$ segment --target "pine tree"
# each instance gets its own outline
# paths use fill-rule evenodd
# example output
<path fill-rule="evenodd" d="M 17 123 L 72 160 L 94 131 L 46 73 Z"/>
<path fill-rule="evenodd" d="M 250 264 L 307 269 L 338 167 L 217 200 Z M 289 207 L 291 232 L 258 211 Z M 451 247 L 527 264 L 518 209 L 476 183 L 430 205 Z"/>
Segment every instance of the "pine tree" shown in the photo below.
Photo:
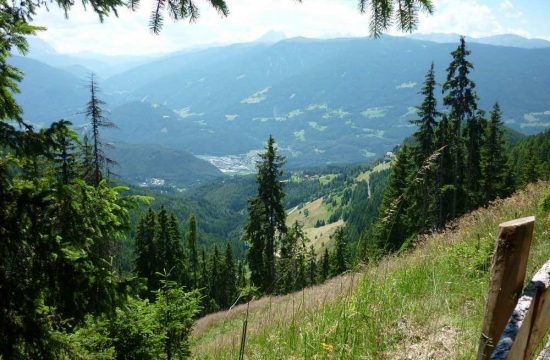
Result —
<path fill-rule="evenodd" d="M 260 160 L 257 164 L 258 170 L 257 178 L 258 188 L 258 193 L 257 197 L 250 199 L 248 208 L 249 212 L 249 219 L 245 229 L 244 239 L 250 246 L 248 256 L 250 269 L 252 274 L 251 278 L 254 284 L 260 288 L 263 292 L 270 293 L 274 291 L 276 278 L 275 263 L 275 254 L 280 239 L 287 231 L 285 222 L 286 218 L 286 213 L 283 206 L 283 183 L 279 180 L 283 173 L 281 168 L 285 161 L 284 157 L 278 155 L 274 139 L 270 135 L 264 153 L 260 154 Z"/>
<path fill-rule="evenodd" d="M 396 159 L 392 167 L 392 172 L 385 190 L 380 211 L 380 219 L 374 229 L 375 241 L 380 248 L 391 252 L 399 249 L 409 236 L 410 232 L 409 220 L 407 218 L 406 210 L 410 205 L 407 193 L 410 185 L 411 177 L 410 150 L 409 146 L 405 145 L 397 154 Z"/>
<path fill-rule="evenodd" d="M 135 242 L 135 256 L 134 265 L 135 271 L 138 276 L 146 279 L 148 289 L 154 289 L 154 279 L 157 277 L 155 273 L 156 269 L 157 250 L 155 242 L 156 216 L 155 212 L 150 207 L 148 210 L 138 223 L 136 231 Z"/>
<path fill-rule="evenodd" d="M 435 86 L 436 84 L 434 72 L 434 64 L 432 63 L 430 68 L 425 77 L 425 82 L 420 94 L 424 96 L 424 99 L 422 103 L 418 108 L 418 114 L 419 118 L 410 122 L 418 126 L 418 129 L 414 135 L 416 142 L 412 150 L 416 167 L 419 168 L 428 157 L 431 156 L 436 149 L 435 144 L 435 130 L 437 126 L 437 119 L 440 115 L 437 109 L 437 101 L 435 95 Z"/>
<path fill-rule="evenodd" d="M 340 227 L 336 231 L 333 236 L 335 244 L 334 247 L 334 254 L 332 258 L 332 275 L 338 275 L 344 273 L 347 269 L 347 245 L 345 239 L 344 229 Z"/>
<path fill-rule="evenodd" d="M 450 121 L 450 140 L 448 146 L 450 152 L 453 156 L 452 163 L 452 189 L 451 218 L 454 218 L 464 212 L 466 204 L 464 200 L 467 194 L 464 188 L 465 167 L 464 158 L 464 141 L 461 134 L 464 121 L 475 121 L 471 129 L 466 130 L 468 155 L 467 160 L 467 166 L 468 183 L 479 180 L 479 163 L 475 161 L 475 154 L 479 149 L 476 145 L 477 139 L 475 129 L 477 102 L 477 96 L 475 92 L 475 83 L 468 78 L 469 73 L 473 69 L 473 65 L 466 59 L 470 52 L 466 47 L 465 38 L 461 37 L 459 46 L 451 54 L 453 58 L 447 69 L 447 79 L 443 85 L 444 99 L 444 105 L 450 107 L 449 117 Z M 474 178 L 477 173 L 478 177 Z"/>
<path fill-rule="evenodd" d="M 317 257 L 313 245 L 311 245 L 309 249 L 307 261 L 308 285 L 315 285 L 317 282 L 318 275 L 317 266 Z"/>
<path fill-rule="evenodd" d="M 165 265 L 167 269 L 173 269 L 172 279 L 177 282 L 180 286 L 190 286 L 190 280 L 188 277 L 188 265 L 183 248 L 183 240 L 179 224 L 174 214 L 170 214 L 167 225 L 168 227 L 168 242 L 166 245 L 166 254 Z"/>
<path fill-rule="evenodd" d="M 436 86 L 433 62 L 426 76 L 425 82 L 420 94 L 424 95 L 423 103 L 418 108 L 418 113 L 419 119 L 411 121 L 418 126 L 418 130 L 414 133 L 415 143 L 411 148 L 413 159 L 411 176 L 425 166 L 426 160 L 430 158 L 436 150 L 437 139 L 435 135 L 438 123 L 437 119 L 440 115 L 437 109 L 437 101 L 435 97 L 435 84 Z M 436 172 L 431 169 L 427 169 L 423 182 L 411 187 L 411 199 L 409 207 L 406 209 L 409 218 L 415 218 L 418 220 L 414 224 L 415 231 L 421 232 L 434 226 L 436 221 Z M 416 214 L 422 214 L 419 218 Z"/>
<path fill-rule="evenodd" d="M 330 274 L 330 259 L 328 249 L 326 247 L 322 258 L 321 278 L 321 282 L 323 282 L 329 278 Z"/>
<path fill-rule="evenodd" d="M 209 295 L 211 299 L 215 302 L 218 307 L 223 307 L 225 303 L 225 299 L 226 289 L 222 272 L 223 272 L 223 263 L 222 263 L 217 245 L 215 244 L 209 258 L 208 266 L 209 288 Z"/>
<path fill-rule="evenodd" d="M 115 124 L 108 119 L 105 115 L 105 111 L 103 107 L 106 103 L 98 97 L 99 93 L 99 88 L 97 82 L 93 73 L 91 73 L 89 89 L 90 91 L 90 99 L 86 105 L 85 116 L 90 120 L 92 133 L 92 161 L 93 173 L 91 185 L 97 186 L 103 177 L 102 173 L 109 164 L 114 162 L 107 157 L 104 151 L 105 144 L 101 141 L 100 134 L 100 128 L 116 128 Z"/>
<path fill-rule="evenodd" d="M 231 245 L 227 243 L 225 251 L 224 261 L 223 266 L 223 281 L 225 289 L 223 305 L 219 304 L 224 308 L 228 308 L 236 298 L 237 292 L 237 275 L 235 271 L 235 265 L 232 252 Z"/>
<path fill-rule="evenodd" d="M 436 227 L 443 228 L 446 222 L 451 219 L 452 213 L 452 206 L 454 191 L 454 185 L 453 168 L 454 158 L 450 148 L 453 141 L 453 135 L 449 120 L 446 114 L 444 113 L 436 131 L 436 138 L 437 148 L 441 149 L 441 154 L 438 160 L 438 164 L 436 172 L 436 184 L 435 188 L 436 194 L 436 198 L 435 211 L 437 220 Z"/>
<path fill-rule="evenodd" d="M 248 200 L 248 221 L 244 229 L 244 240 L 249 246 L 247 257 L 248 265 L 251 273 L 250 275 L 250 279 L 253 285 L 264 291 L 264 275 L 265 271 L 264 260 L 265 235 L 264 226 L 266 220 L 262 202 L 256 197 L 254 197 Z"/>
<path fill-rule="evenodd" d="M 190 270 L 192 279 L 193 288 L 198 288 L 198 256 L 196 246 L 197 238 L 197 234 L 196 219 L 194 214 L 191 214 L 188 220 L 188 224 L 186 236 L 188 245 L 189 259 Z"/>
<path fill-rule="evenodd" d="M 484 197 L 484 202 L 491 201 L 498 197 L 508 196 L 509 192 L 507 181 L 507 177 L 510 171 L 506 154 L 505 141 L 503 132 L 501 119 L 502 115 L 499 104 L 495 103 L 488 122 L 485 129 L 485 137 L 481 154 L 482 186 Z"/>
<path fill-rule="evenodd" d="M 54 123 L 50 129 L 53 133 L 53 137 L 56 143 L 56 152 L 54 160 L 57 170 L 57 175 L 63 185 L 67 185 L 77 178 L 78 174 L 77 159 L 78 155 L 76 151 L 77 146 L 78 136 L 73 130 L 69 128 L 70 122 L 62 120 L 59 122 Z"/>

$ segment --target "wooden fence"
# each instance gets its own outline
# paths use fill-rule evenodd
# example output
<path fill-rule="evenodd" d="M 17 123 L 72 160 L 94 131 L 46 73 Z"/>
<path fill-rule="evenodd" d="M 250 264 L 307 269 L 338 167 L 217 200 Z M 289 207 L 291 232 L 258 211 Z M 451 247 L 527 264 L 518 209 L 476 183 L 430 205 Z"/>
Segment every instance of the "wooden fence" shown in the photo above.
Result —
<path fill-rule="evenodd" d="M 490 287 L 485 309 L 485 313 L 477 360 L 526 360 L 531 359 L 550 326 L 550 260 L 538 271 L 522 293 L 535 221 L 535 217 L 526 217 L 501 224 L 495 253 L 492 265 Z M 537 359 L 550 360 L 550 342 Z"/>

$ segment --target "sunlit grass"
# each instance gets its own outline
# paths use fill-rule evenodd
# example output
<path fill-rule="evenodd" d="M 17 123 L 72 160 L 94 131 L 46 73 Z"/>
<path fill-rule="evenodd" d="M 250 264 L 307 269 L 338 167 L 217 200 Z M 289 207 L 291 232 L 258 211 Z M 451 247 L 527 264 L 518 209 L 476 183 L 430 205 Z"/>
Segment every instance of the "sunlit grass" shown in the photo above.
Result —
<path fill-rule="evenodd" d="M 334 279 L 326 284 L 280 298 L 264 298 L 252 304 L 245 358 L 253 359 L 473 359 L 477 348 L 489 278 L 490 259 L 493 251 L 499 223 L 523 216 L 536 214 L 535 236 L 531 250 L 528 271 L 528 279 L 550 256 L 550 216 L 540 212 L 537 206 L 545 189 L 549 188 L 550 184 L 542 182 L 534 185 L 508 199 L 497 201 L 486 208 L 475 211 L 459 219 L 448 231 L 420 238 L 415 250 L 387 258 L 376 264 L 368 264 L 355 279 L 350 275 Z M 204 319 L 199 322 L 195 336 L 194 356 L 198 359 L 236 359 L 238 354 L 243 311 L 242 306 L 229 314 L 213 314 L 206 327 Z"/>

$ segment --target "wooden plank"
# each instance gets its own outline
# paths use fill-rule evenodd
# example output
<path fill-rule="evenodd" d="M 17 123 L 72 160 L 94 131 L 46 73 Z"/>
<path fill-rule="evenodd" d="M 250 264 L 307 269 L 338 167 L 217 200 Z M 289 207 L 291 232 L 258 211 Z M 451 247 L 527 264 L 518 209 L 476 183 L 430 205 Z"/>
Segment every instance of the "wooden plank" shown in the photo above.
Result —
<path fill-rule="evenodd" d="M 535 217 L 531 216 L 510 221 L 499 225 L 500 229 L 492 265 L 490 286 L 485 308 L 485 312 L 477 360 L 487 360 L 493 352 L 496 342 L 500 337 L 514 309 L 522 291 L 524 282 L 528 257 L 533 234 Z"/>
<path fill-rule="evenodd" d="M 518 360 L 531 359 L 536 348 L 546 333 L 550 326 L 550 259 L 535 275 L 526 288 L 511 316 L 507 325 L 490 359 L 493 360 Z"/>

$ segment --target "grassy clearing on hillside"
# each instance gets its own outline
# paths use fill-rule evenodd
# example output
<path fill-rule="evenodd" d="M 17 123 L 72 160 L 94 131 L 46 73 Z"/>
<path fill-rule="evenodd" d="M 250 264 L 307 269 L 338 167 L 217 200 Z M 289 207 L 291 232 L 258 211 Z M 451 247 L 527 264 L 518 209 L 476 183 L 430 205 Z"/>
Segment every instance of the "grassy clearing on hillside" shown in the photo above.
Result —
<path fill-rule="evenodd" d="M 357 289 L 348 282 L 351 275 L 334 279 L 326 284 L 281 298 L 264 298 L 253 304 L 246 347 L 246 359 L 474 359 L 478 342 L 489 278 L 490 263 L 499 223 L 516 218 L 535 214 L 537 217 L 528 270 L 528 279 L 550 256 L 550 215 L 541 213 L 538 206 L 544 191 L 550 187 L 550 183 L 540 182 L 509 198 L 495 202 L 487 208 L 475 211 L 459 219 L 449 230 L 420 239 L 416 248 L 409 252 L 387 258 L 380 263 L 366 265 Z M 200 320 L 195 332 L 193 353 L 197 359 L 234 359 L 238 357 L 240 329 L 243 317 L 242 306 L 227 314 L 212 314 L 207 327 L 203 329 L 204 319 Z"/>
<path fill-rule="evenodd" d="M 345 224 L 343 220 L 321 226 L 316 228 L 315 223 L 320 220 L 328 222 L 331 212 L 323 197 L 307 203 L 300 209 L 294 208 L 288 213 L 287 220 L 287 225 L 292 226 L 296 220 L 305 227 L 303 229 L 306 236 L 310 241 L 309 244 L 313 245 L 318 254 L 331 243 L 331 237 L 338 227 L 344 226 Z"/>

